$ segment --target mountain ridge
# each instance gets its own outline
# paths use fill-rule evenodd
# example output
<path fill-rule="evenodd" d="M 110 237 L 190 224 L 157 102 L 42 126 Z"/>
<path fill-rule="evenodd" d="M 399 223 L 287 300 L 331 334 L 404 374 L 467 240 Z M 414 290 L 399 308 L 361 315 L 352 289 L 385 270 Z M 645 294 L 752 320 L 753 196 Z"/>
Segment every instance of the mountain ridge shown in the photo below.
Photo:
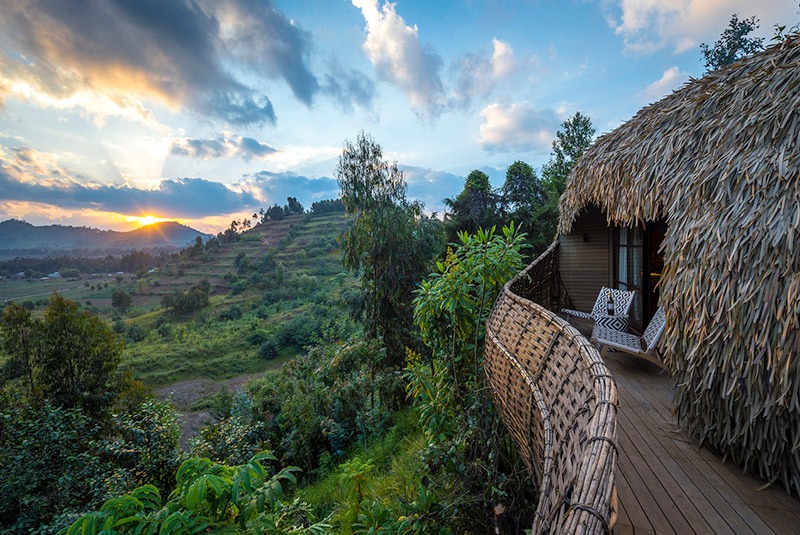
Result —
<path fill-rule="evenodd" d="M 64 252 L 76 250 L 87 251 L 147 249 L 175 249 L 182 248 L 191 243 L 199 236 L 206 240 L 210 235 L 174 221 L 160 222 L 143 226 L 131 231 L 102 230 L 90 227 L 78 227 L 55 224 L 39 226 L 13 218 L 0 222 L 0 256 L 4 256 L 2 252 L 13 252 L 18 255 L 31 251 L 40 254 L 45 251 L 49 254 L 56 252 Z"/>

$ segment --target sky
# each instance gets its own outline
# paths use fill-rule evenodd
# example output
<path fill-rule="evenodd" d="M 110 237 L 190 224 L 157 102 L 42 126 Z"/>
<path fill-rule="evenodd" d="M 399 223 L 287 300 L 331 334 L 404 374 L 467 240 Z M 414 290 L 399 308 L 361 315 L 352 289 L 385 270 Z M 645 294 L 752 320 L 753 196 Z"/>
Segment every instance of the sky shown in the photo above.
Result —
<path fill-rule="evenodd" d="M 57 224 L 129 230 L 160 218 L 179 221 L 205 232 L 218 232 L 237 219 L 295 196 L 308 209 L 313 202 L 338 196 L 334 169 L 345 140 L 354 140 L 362 129 L 381 145 L 386 159 L 396 161 L 405 174 L 409 197 L 423 201 L 428 211 L 442 213 L 444 198 L 458 195 L 471 169 L 487 171 L 495 188 L 501 186 L 508 166 L 519 159 L 538 169 L 548 161 L 559 126 L 578 111 L 590 117 L 599 135 L 613 130 L 644 107 L 704 73 L 700 44 L 716 41 L 734 14 L 761 20 L 757 35 L 771 38 L 776 22 L 790 26 L 800 19 L 798 0 L 396 0 L 0 0 L 0 219 L 17 218 L 37 225 Z"/>

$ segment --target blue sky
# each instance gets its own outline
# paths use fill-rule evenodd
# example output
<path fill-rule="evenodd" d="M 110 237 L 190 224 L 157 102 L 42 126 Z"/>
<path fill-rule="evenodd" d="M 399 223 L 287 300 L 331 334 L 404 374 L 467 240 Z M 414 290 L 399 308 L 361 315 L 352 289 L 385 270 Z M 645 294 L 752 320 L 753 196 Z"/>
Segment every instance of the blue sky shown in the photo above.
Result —
<path fill-rule="evenodd" d="M 591 118 L 599 134 L 610 131 L 645 106 L 704 73 L 699 44 L 715 42 L 733 13 L 760 18 L 759 36 L 771 37 L 774 23 L 793 25 L 800 18 L 797 0 L 531 0 L 527 1 L 471 0 L 399 1 L 363 0 L 0 0 L 0 220 L 13 217 L 37 224 L 59 223 L 126 230 L 138 226 L 145 215 L 178 220 L 202 230 L 218 232 L 231 220 L 295 196 L 305 205 L 338 194 L 333 172 L 343 142 L 366 130 L 405 171 L 410 195 L 423 201 L 429 210 L 442 211 L 442 198 L 456 196 L 471 169 L 483 168 L 500 187 L 507 166 L 520 159 L 539 169 L 548 159 L 558 125 L 579 110 Z"/>

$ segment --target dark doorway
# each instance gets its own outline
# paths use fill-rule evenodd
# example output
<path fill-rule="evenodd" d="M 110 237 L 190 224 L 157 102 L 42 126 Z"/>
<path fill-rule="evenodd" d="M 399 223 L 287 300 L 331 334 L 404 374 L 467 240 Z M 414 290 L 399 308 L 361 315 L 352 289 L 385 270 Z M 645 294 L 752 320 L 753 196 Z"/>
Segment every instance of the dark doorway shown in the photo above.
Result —
<path fill-rule="evenodd" d="M 614 228 L 614 260 L 613 283 L 616 288 L 624 290 L 636 290 L 636 296 L 631 307 L 631 326 L 641 332 L 657 309 L 660 290 L 659 283 L 663 269 L 663 254 L 659 251 L 666 232 L 666 221 L 660 220 L 635 227 Z"/>

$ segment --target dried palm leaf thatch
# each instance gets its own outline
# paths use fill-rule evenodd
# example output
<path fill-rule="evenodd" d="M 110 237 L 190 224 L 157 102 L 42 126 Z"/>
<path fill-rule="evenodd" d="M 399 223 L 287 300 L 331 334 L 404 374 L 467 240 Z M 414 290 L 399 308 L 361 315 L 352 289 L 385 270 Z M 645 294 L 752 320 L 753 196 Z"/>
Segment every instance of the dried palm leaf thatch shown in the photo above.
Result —
<path fill-rule="evenodd" d="M 787 488 L 800 493 L 800 35 L 793 35 L 782 43 L 688 84 L 643 110 L 625 124 L 597 140 L 576 164 L 561 202 L 560 232 L 568 234 L 579 212 L 591 203 L 603 208 L 610 224 L 626 226 L 666 216 L 668 228 L 662 247 L 665 265 L 661 281 L 661 300 L 667 311 L 667 329 L 664 336 L 665 361 L 677 386 L 676 407 L 679 417 L 695 435 L 748 469 L 769 480 L 780 479 Z"/>

